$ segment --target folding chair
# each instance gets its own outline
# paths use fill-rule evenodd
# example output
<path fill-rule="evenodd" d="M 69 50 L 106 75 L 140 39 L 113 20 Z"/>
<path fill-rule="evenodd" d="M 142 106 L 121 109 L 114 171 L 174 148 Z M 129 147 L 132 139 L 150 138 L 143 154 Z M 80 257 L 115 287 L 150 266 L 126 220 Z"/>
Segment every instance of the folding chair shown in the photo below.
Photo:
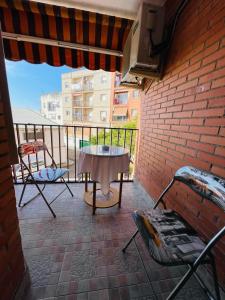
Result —
<path fill-rule="evenodd" d="M 201 240 L 196 231 L 176 212 L 172 210 L 166 209 L 165 199 L 163 200 L 164 195 L 167 193 L 176 181 L 182 182 L 198 194 L 211 202 L 220 208 L 225 212 L 225 179 L 201 170 L 187 166 L 179 169 L 172 180 L 160 196 L 153 209 L 145 211 L 135 211 L 132 215 L 138 230 L 137 230 L 122 250 L 124 253 L 129 245 L 139 232 L 147 247 L 150 255 L 155 261 L 162 265 L 170 266 L 181 265 L 188 265 L 189 269 L 170 294 L 167 299 L 174 299 L 177 294 L 191 276 L 193 274 L 197 277 L 203 288 L 204 284 L 196 272 L 200 264 L 211 264 L 214 281 L 216 299 L 221 299 L 217 276 L 215 261 L 212 250 L 215 245 L 225 234 L 225 226 L 218 231 L 211 240 L 207 241 Z M 164 209 L 157 208 L 159 204 L 162 204 Z"/>
<path fill-rule="evenodd" d="M 65 168 L 58 168 L 52 156 L 48 150 L 46 144 L 41 141 L 35 141 L 31 142 L 20 144 L 18 148 L 18 152 L 22 166 L 28 171 L 28 175 L 23 179 L 25 180 L 19 202 L 19 207 L 23 207 L 32 201 L 38 196 L 41 195 L 46 204 L 54 217 L 55 219 L 56 215 L 51 207 L 52 202 L 53 203 L 67 188 L 73 198 L 73 194 L 65 180 L 63 176 L 69 172 L 69 170 Z M 52 163 L 51 167 L 46 167 L 39 170 L 33 173 L 31 167 L 30 169 L 30 164 L 25 162 L 25 157 L 27 156 L 29 162 L 29 155 L 36 154 L 41 151 L 43 151 L 48 154 L 51 159 Z M 59 179 L 61 179 L 67 187 L 62 191 L 49 203 L 46 198 L 43 192 L 47 183 L 53 183 Z M 27 184 L 28 183 L 33 183 L 37 187 L 38 193 L 33 197 L 26 202 L 21 205 L 21 204 Z M 41 189 L 38 184 L 44 184 L 43 188 Z"/>

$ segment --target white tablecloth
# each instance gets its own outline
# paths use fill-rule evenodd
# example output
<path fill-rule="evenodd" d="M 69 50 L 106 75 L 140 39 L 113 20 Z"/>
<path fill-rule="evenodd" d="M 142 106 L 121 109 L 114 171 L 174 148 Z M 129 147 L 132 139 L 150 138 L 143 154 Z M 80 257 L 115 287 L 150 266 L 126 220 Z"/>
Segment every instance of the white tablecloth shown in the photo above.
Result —
<path fill-rule="evenodd" d="M 90 173 L 92 180 L 101 183 L 101 189 L 104 195 L 108 194 L 111 182 L 118 179 L 118 173 L 127 173 L 129 169 L 129 165 L 130 159 L 128 151 L 122 155 L 116 156 L 115 155 L 109 156 L 104 155 L 104 156 L 93 154 L 88 154 L 82 151 L 81 151 L 79 155 L 78 168 L 78 175 L 85 173 Z M 113 147 L 115 149 L 119 147 Z"/>

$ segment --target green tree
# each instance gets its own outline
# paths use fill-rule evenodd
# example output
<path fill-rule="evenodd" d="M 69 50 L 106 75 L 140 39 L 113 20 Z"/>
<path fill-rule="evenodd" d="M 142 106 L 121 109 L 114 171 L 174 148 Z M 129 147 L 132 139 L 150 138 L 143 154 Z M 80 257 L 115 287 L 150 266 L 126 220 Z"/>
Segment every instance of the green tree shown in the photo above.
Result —
<path fill-rule="evenodd" d="M 100 144 L 105 145 L 112 145 L 117 146 L 124 147 L 128 149 L 132 155 L 134 154 L 136 142 L 137 132 L 136 127 L 137 129 L 137 119 L 130 121 L 121 126 L 120 126 L 115 129 L 101 129 L 95 137 L 94 135 L 91 139 L 91 144 L 94 145 Z"/>

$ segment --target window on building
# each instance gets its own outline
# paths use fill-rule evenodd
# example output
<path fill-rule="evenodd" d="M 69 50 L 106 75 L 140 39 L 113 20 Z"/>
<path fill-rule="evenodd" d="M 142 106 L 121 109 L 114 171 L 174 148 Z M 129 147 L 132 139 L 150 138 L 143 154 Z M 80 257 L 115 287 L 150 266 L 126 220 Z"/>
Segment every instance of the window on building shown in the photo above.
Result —
<path fill-rule="evenodd" d="M 107 94 L 101 94 L 100 98 L 101 102 L 105 104 L 107 101 Z"/>
<path fill-rule="evenodd" d="M 73 99 L 72 103 L 74 104 L 72 105 L 76 107 L 77 106 L 82 106 L 82 101 L 80 96 L 74 96 Z"/>
<path fill-rule="evenodd" d="M 55 102 L 55 107 L 58 108 L 60 108 L 60 102 L 58 101 Z"/>
<path fill-rule="evenodd" d="M 88 115 L 88 121 L 92 121 L 93 117 L 93 112 L 89 112 Z"/>
<path fill-rule="evenodd" d="M 107 76 L 106 75 L 102 75 L 101 78 L 101 83 L 106 83 L 107 81 Z"/>
<path fill-rule="evenodd" d="M 82 113 L 81 109 L 75 109 L 73 112 L 73 116 L 75 121 L 82 121 Z"/>
<path fill-rule="evenodd" d="M 44 109 L 46 108 L 46 104 L 44 103 L 42 103 L 43 110 Z"/>
<path fill-rule="evenodd" d="M 93 77 L 87 76 L 89 77 L 84 77 L 84 88 L 85 90 L 89 90 L 93 89 Z"/>
<path fill-rule="evenodd" d="M 75 82 L 77 83 L 73 83 L 72 86 L 72 90 L 77 91 L 81 91 L 82 87 L 82 86 L 81 82 Z"/>
<path fill-rule="evenodd" d="M 47 107 L 48 107 L 48 111 L 55 111 L 55 104 L 52 102 L 48 102 Z"/>
<path fill-rule="evenodd" d="M 107 112 L 105 111 L 101 111 L 100 114 L 100 120 L 104 122 L 105 121 L 107 120 Z"/>
<path fill-rule="evenodd" d="M 113 116 L 113 121 L 127 121 L 127 116 Z"/>
<path fill-rule="evenodd" d="M 140 94 L 139 91 L 140 90 L 133 90 L 133 98 L 138 98 Z"/>
<path fill-rule="evenodd" d="M 69 116 L 70 116 L 70 111 L 68 110 L 66 110 L 66 115 Z"/>
<path fill-rule="evenodd" d="M 69 88 L 70 86 L 69 82 L 65 82 L 64 85 L 65 89 Z"/>
<path fill-rule="evenodd" d="M 57 116 L 58 120 L 61 120 L 61 116 L 59 115 Z"/>
<path fill-rule="evenodd" d="M 115 85 L 117 88 L 120 84 L 121 80 L 121 74 L 116 74 L 115 79 Z"/>
<path fill-rule="evenodd" d="M 137 117 L 138 113 L 137 109 L 131 109 L 131 118 L 136 118 Z"/>
<path fill-rule="evenodd" d="M 114 104 L 127 104 L 128 102 L 128 93 L 126 92 L 122 92 L 124 93 L 115 93 Z"/>
<path fill-rule="evenodd" d="M 93 95 L 88 95 L 87 98 L 87 104 L 90 106 L 94 105 L 93 104 Z"/>

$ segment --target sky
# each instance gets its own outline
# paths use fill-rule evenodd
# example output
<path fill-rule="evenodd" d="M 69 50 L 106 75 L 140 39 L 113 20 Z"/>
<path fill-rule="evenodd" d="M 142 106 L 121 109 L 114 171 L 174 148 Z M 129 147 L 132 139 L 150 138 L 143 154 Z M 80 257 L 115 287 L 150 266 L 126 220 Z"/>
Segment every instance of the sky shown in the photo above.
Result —
<path fill-rule="evenodd" d="M 13 107 L 20 108 L 26 108 L 38 111 L 40 110 L 40 96 L 45 93 L 56 92 L 61 92 L 61 74 L 64 73 L 74 71 L 73 69 L 65 66 L 59 67 L 53 67 L 46 64 L 31 64 L 25 61 L 14 62 L 6 60 L 6 67 L 9 90 L 12 109 Z"/>

